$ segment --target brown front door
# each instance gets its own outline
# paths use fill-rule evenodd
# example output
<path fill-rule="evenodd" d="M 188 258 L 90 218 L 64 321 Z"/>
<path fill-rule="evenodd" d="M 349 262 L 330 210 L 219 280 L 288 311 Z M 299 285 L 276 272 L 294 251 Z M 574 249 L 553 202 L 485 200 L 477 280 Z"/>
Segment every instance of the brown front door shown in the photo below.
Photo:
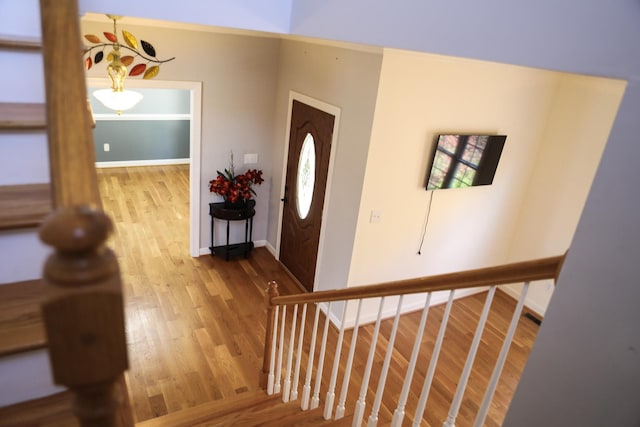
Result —
<path fill-rule="evenodd" d="M 326 184 L 335 116 L 293 99 L 285 189 L 280 249 L 280 260 L 285 266 L 308 291 L 313 291 Z"/>

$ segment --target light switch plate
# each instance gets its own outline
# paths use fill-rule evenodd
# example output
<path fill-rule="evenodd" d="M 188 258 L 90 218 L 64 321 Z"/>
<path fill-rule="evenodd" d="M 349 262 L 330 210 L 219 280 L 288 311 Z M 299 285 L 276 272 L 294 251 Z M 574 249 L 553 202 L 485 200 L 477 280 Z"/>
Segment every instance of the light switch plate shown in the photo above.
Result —
<path fill-rule="evenodd" d="M 258 162 L 258 154 L 256 153 L 247 153 L 249 154 L 244 154 L 244 164 L 257 164 Z"/>

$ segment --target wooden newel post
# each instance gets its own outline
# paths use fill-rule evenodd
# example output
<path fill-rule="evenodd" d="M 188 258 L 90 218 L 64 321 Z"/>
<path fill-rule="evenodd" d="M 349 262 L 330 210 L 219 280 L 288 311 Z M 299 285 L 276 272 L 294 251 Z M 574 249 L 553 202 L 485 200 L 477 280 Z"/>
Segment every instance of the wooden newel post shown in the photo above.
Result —
<path fill-rule="evenodd" d="M 274 320 L 274 307 L 272 304 L 272 298 L 279 296 L 277 283 L 274 281 L 269 281 L 266 293 L 267 317 L 263 362 L 262 373 L 260 381 L 260 386 L 265 389 L 266 389 L 270 363 L 271 359 L 271 349 L 274 326 L 273 324 Z"/>
<path fill-rule="evenodd" d="M 75 412 L 82 426 L 100 426 L 133 425 L 117 411 L 126 397 L 126 390 L 122 390 L 122 376 L 128 365 L 126 343 L 123 300 L 118 266 L 114 253 L 103 245 L 112 229 L 111 220 L 101 211 L 86 207 L 63 208 L 53 213 L 40 229 L 40 239 L 56 250 L 46 261 L 43 274 L 45 289 L 41 308 L 45 327 L 54 382 L 69 387 L 75 394 Z"/>

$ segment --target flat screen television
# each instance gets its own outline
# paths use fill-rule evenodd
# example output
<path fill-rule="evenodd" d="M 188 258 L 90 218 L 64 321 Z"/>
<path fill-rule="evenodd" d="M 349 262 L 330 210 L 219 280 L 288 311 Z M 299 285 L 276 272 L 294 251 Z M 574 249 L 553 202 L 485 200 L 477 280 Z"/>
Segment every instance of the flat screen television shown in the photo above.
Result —
<path fill-rule="evenodd" d="M 430 190 L 452 188 L 461 188 L 492 184 L 507 135 L 440 134 L 437 138 L 432 155 L 430 159 L 426 189 Z"/>

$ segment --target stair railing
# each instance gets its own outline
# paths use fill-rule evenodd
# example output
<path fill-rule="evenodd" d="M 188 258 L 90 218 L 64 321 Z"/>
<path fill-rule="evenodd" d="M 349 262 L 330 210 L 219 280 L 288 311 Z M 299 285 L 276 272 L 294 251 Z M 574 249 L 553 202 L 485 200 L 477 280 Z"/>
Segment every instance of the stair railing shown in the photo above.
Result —
<path fill-rule="evenodd" d="M 41 306 L 54 382 L 66 386 L 75 393 L 74 411 L 82 426 L 133 426 L 123 374 L 128 365 L 126 347 L 123 298 L 119 270 L 115 255 L 104 244 L 113 227 L 111 221 L 102 210 L 95 168 L 95 156 L 92 132 L 92 119 L 87 108 L 85 78 L 82 60 L 82 49 L 77 0 L 40 0 L 46 98 L 46 117 L 54 211 L 40 229 L 40 239 L 55 249 L 44 265 L 43 280 L 46 288 Z"/>
<path fill-rule="evenodd" d="M 360 393 L 353 409 L 353 426 L 361 426 L 367 405 L 371 405 L 366 426 L 377 426 L 388 371 L 394 354 L 394 344 L 402 311 L 403 297 L 410 294 L 425 294 L 423 309 L 403 384 L 391 422 L 391 426 L 401 426 L 405 416 L 405 409 L 418 358 L 433 293 L 437 291 L 448 291 L 448 298 L 418 400 L 415 404 L 416 410 L 412 417 L 414 426 L 421 425 L 439 358 L 456 290 L 488 286 L 487 297 L 446 419 L 442 420 L 444 427 L 454 426 L 497 287 L 504 284 L 524 283 L 523 287 L 485 393 L 476 415 L 474 426 L 483 426 L 519 320 L 530 283 L 541 280 L 556 279 L 565 256 L 553 257 L 486 268 L 360 287 L 283 296 L 278 296 L 276 282 L 270 282 L 268 292 L 268 317 L 263 364 L 263 380 L 268 394 L 279 393 L 284 382 L 283 402 L 298 400 L 298 387 L 302 384 L 301 408 L 305 410 L 319 407 L 321 387 L 326 388 L 323 413 L 325 419 L 339 419 L 345 416 L 347 391 L 355 367 L 353 363 L 361 320 L 361 310 L 364 299 L 379 298 L 378 312 L 365 365 L 358 374 L 360 380 Z M 385 304 L 392 296 L 398 296 L 392 328 L 388 337 L 386 351 L 377 380 L 373 402 L 366 402 L 376 353 L 380 351 L 377 343 Z M 340 326 L 335 345 L 328 350 L 327 335 L 332 304 L 343 303 Z M 354 301 L 357 306 L 350 345 L 343 344 L 346 321 L 347 304 Z M 310 341 L 305 339 L 305 322 L 307 310 L 316 307 Z M 336 388 L 343 346 L 349 351 L 342 369 L 342 382 L 336 406 Z M 322 386 L 324 366 L 331 363 L 331 373 L 327 384 Z M 301 360 L 307 357 L 306 372 L 300 373 Z M 288 308 L 293 311 L 291 323 L 286 321 Z M 296 328 L 300 306 L 302 312 L 300 326 Z M 324 310 L 324 320 L 320 333 L 320 314 Z M 315 383 L 312 395 L 311 384 L 315 374 Z M 299 385 L 299 378 L 303 373 L 305 380 Z M 294 352 L 296 360 L 292 371 Z M 313 361 L 317 352 L 319 360 Z M 318 345 L 317 337 L 322 334 Z"/>

